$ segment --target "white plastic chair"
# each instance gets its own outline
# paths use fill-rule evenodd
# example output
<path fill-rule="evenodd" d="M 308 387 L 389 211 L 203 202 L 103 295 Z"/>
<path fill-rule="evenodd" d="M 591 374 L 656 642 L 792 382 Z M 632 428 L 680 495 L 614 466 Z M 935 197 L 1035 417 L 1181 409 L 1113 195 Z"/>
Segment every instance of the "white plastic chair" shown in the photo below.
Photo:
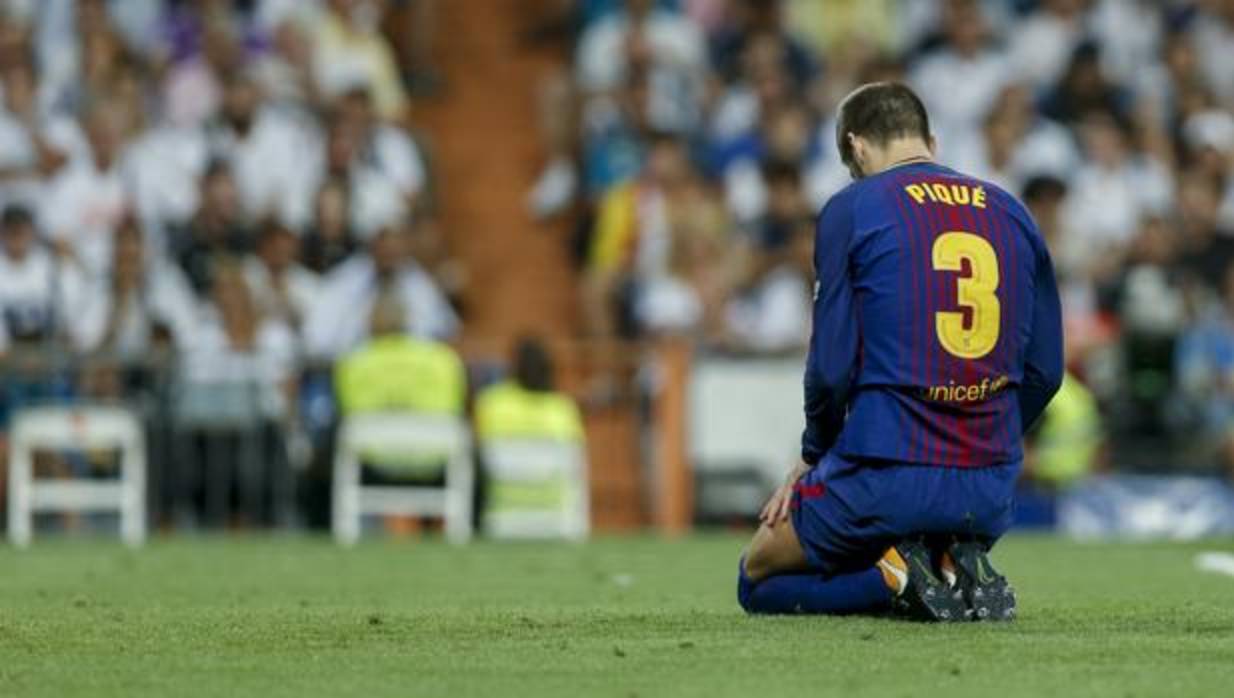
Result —
<path fill-rule="evenodd" d="M 487 440 L 482 444 L 485 469 L 495 487 L 502 485 L 534 485 L 561 481 L 563 488 L 560 505 L 552 508 L 521 507 L 486 511 L 483 518 L 485 534 L 498 538 L 563 538 L 582 541 L 589 534 L 589 497 L 586 458 L 582 443 L 556 440 L 502 438 Z"/>
<path fill-rule="evenodd" d="M 31 542 L 34 512 L 66 512 L 117 511 L 121 516 L 120 530 L 122 539 L 130 546 L 137 546 L 144 542 L 146 535 L 146 460 L 144 432 L 140 421 L 131 411 L 118 407 L 42 407 L 17 411 L 12 423 L 10 445 L 8 533 L 10 542 L 22 548 Z M 120 475 L 117 480 L 105 481 L 81 479 L 35 479 L 33 475 L 33 455 L 36 450 L 66 450 L 117 449 L 120 454 Z"/>
<path fill-rule="evenodd" d="M 473 480 L 470 437 L 466 424 L 458 417 L 394 413 L 371 413 L 348 416 L 341 425 L 335 459 L 333 485 L 333 531 L 336 541 L 344 545 L 354 544 L 360 537 L 363 515 L 431 516 L 444 518 L 446 536 L 453 543 L 467 542 L 472 534 L 472 514 Z M 372 452 L 393 453 L 412 456 L 440 456 L 446 461 L 445 488 L 393 485 L 366 485 L 361 482 L 361 454 Z"/>

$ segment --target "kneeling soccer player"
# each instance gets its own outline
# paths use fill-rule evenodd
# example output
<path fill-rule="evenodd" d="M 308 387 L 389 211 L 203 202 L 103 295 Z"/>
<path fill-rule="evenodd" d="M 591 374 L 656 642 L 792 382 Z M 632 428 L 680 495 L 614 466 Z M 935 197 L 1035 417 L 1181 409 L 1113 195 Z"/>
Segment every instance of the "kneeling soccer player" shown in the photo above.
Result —
<path fill-rule="evenodd" d="M 1021 467 L 1023 431 L 1038 417 L 1060 384 L 1063 368 L 1059 300 L 1051 263 L 1040 232 L 1022 205 L 999 187 L 936 164 L 926 109 L 918 97 L 904 85 L 877 82 L 855 90 L 841 105 L 837 129 L 838 150 L 856 181 L 829 199 L 818 220 L 815 255 L 817 281 L 812 335 L 805 377 L 805 415 L 801 463 L 763 509 L 761 525 L 741 563 L 737 598 L 750 613 L 867 613 L 891 610 L 922 620 L 1011 619 L 1015 611 L 1015 595 L 985 555 L 1012 522 L 1014 485 Z"/>

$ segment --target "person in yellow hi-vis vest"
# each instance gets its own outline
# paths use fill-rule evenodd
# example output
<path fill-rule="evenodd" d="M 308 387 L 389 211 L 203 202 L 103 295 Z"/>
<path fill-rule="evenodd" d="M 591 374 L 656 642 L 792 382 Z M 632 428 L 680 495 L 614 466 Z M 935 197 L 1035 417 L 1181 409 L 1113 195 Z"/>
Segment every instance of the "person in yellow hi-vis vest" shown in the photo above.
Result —
<path fill-rule="evenodd" d="M 406 412 L 441 415 L 462 415 L 465 406 L 466 380 L 464 364 L 454 349 L 445 343 L 412 337 L 405 333 L 406 314 L 394 296 L 382 295 L 375 304 L 371 320 L 371 338 L 367 343 L 343 357 L 335 366 L 335 393 L 342 417 L 365 412 Z M 435 471 L 440 465 L 434 458 L 410 457 L 406 454 L 384 453 L 365 453 L 362 460 L 385 470 L 398 470 L 407 475 L 416 476 L 431 466 Z"/>
<path fill-rule="evenodd" d="M 1096 466 L 1102 442 L 1102 422 L 1095 398 L 1085 385 L 1068 372 L 1064 377 L 1060 390 L 1045 410 L 1031 441 L 1030 459 L 1026 462 L 1028 475 L 1036 482 L 1061 490 L 1078 482 L 1090 474 Z"/>
<path fill-rule="evenodd" d="M 510 379 L 496 384 L 480 392 L 475 402 L 475 428 L 482 447 L 504 439 L 525 439 L 582 443 L 585 437 L 579 409 L 569 396 L 554 390 L 552 360 L 546 348 L 536 339 L 523 339 L 516 348 Z M 561 506 L 567 497 L 568 478 L 563 473 L 550 479 L 533 481 L 492 478 L 487 482 L 486 513 L 516 510 L 550 510 Z"/>

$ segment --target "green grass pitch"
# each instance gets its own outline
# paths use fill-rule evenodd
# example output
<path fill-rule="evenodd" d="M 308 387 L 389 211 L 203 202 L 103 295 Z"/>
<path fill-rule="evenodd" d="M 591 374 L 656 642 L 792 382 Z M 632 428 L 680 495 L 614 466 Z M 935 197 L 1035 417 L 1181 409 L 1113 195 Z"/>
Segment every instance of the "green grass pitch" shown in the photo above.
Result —
<path fill-rule="evenodd" d="M 678 541 L 602 538 L 586 545 L 480 543 L 457 549 L 438 542 L 368 541 L 349 551 L 315 538 L 177 538 L 132 553 L 108 541 L 40 540 L 27 552 L 0 549 L 0 696 L 290 696 L 613 696 L 621 698 L 661 696 L 949 696 L 1016 697 L 1234 695 L 1234 578 L 1196 572 L 1192 561 L 1198 550 L 1233 548 L 1228 540 L 1198 545 L 1082 545 L 1053 538 L 1011 537 L 994 557 L 1019 588 L 1021 616 L 1015 624 L 927 626 L 882 619 L 745 617 L 734 603 L 734 570 L 743 537 L 700 536 Z"/>

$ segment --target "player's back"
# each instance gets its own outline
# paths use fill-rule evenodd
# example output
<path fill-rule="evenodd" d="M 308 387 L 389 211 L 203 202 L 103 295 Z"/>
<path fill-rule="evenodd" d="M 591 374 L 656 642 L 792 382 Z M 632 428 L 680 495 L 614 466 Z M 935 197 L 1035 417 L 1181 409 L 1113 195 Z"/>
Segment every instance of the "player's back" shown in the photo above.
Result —
<path fill-rule="evenodd" d="M 1049 294 L 1055 293 L 1048 256 L 1038 230 L 1021 204 L 996 186 L 929 162 L 898 167 L 859 181 L 837 196 L 839 206 L 851 206 L 851 236 L 848 240 L 848 271 L 859 334 L 856 365 L 848 398 L 848 416 L 835 448 L 845 456 L 960 467 L 1016 462 L 1021 459 L 1021 406 L 1017 394 L 1025 377 L 1026 356 L 1033 350 L 1034 316 L 1043 278 L 1048 277 Z M 1045 344 L 1056 348 L 1057 336 Z"/>

